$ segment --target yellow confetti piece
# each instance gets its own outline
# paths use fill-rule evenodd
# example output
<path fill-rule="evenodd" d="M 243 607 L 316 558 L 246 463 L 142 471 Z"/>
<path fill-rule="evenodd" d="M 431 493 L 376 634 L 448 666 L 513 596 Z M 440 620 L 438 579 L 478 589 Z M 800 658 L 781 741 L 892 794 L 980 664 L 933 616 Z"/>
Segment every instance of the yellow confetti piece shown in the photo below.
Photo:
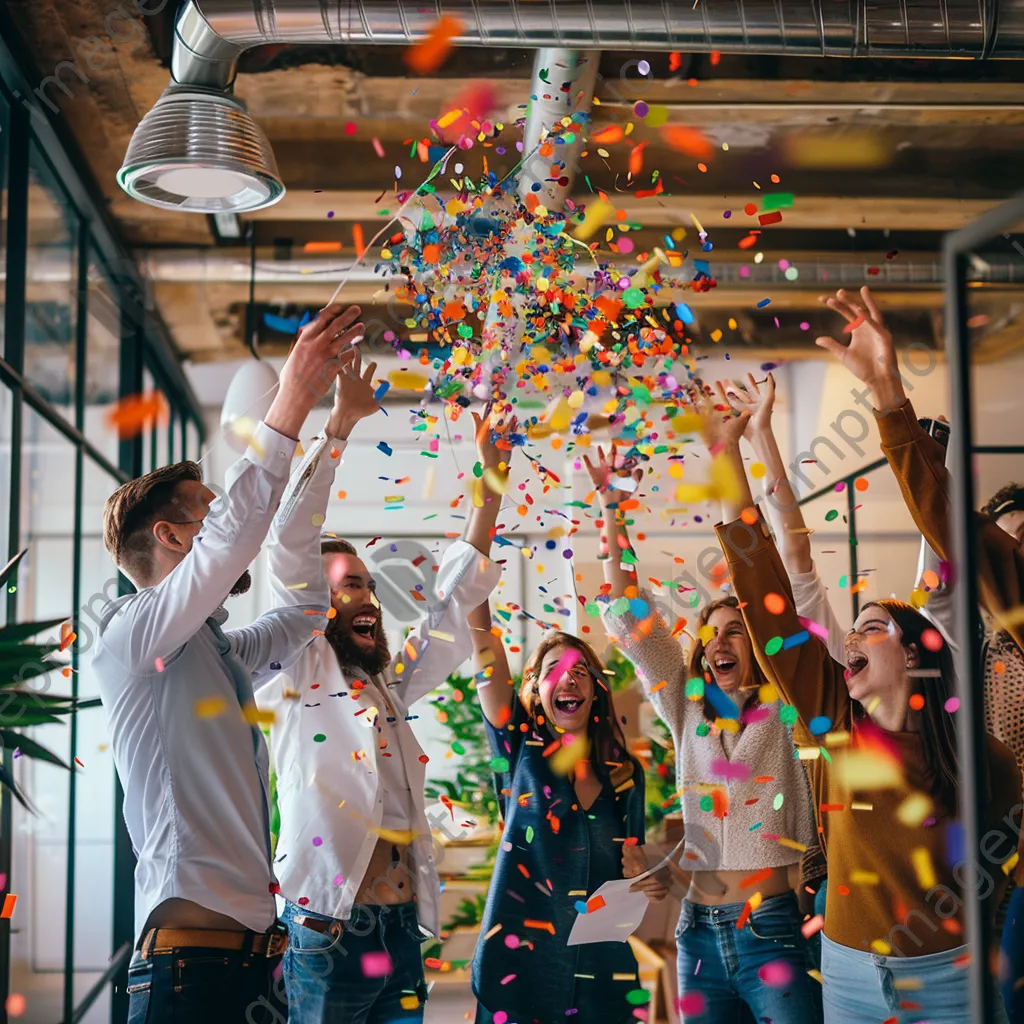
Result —
<path fill-rule="evenodd" d="M 868 885 L 875 886 L 879 884 L 879 875 L 875 872 L 863 870 L 853 870 L 850 875 L 850 883 L 855 884 Z"/>
<path fill-rule="evenodd" d="M 492 927 L 483 937 L 483 941 L 487 941 L 502 930 L 503 926 L 500 922 Z M 586 895 L 585 891 L 582 895 Z"/>
<path fill-rule="evenodd" d="M 807 851 L 806 845 L 792 839 L 785 837 L 779 837 L 777 841 L 779 844 L 802 853 Z"/>
<path fill-rule="evenodd" d="M 806 971 L 808 975 L 815 980 L 820 984 L 823 984 L 823 977 L 820 971 L 813 969 Z"/>
<path fill-rule="evenodd" d="M 272 725 L 276 722 L 276 716 L 275 712 L 268 710 L 261 710 L 255 705 L 250 705 L 241 709 L 242 718 L 249 724 L 255 726 Z"/>
<path fill-rule="evenodd" d="M 800 760 L 810 760 L 817 759 L 820 755 L 820 747 L 797 747 L 797 753 Z"/>
<path fill-rule="evenodd" d="M 448 642 L 454 642 L 454 635 L 441 631 L 432 629 L 428 631 L 428 636 Z"/>
<path fill-rule="evenodd" d="M 902 782 L 902 773 L 898 761 L 877 748 L 870 751 L 850 750 L 835 758 L 832 770 L 834 777 L 839 784 L 850 791 L 887 789 L 899 787 Z"/>
<path fill-rule="evenodd" d="M 880 955 L 887 956 L 891 955 L 892 948 L 886 941 L 879 939 L 874 939 L 870 945 L 871 949 Z"/>
<path fill-rule="evenodd" d="M 851 802 L 851 810 L 858 811 L 873 811 L 873 804 L 871 803 L 860 801 Z"/>
<path fill-rule="evenodd" d="M 1011 857 L 1002 865 L 1002 869 L 1005 875 L 1009 876 L 1015 869 L 1019 860 L 1019 854 L 1016 850 Z"/>
<path fill-rule="evenodd" d="M 387 378 L 392 387 L 405 390 L 424 391 L 430 379 L 426 375 L 408 370 L 400 369 L 388 372 Z"/>
<path fill-rule="evenodd" d="M 565 743 L 550 757 L 549 762 L 552 771 L 557 775 L 565 777 L 581 761 L 589 759 L 590 747 L 588 736 L 583 734 L 570 743 Z"/>
<path fill-rule="evenodd" d="M 264 451 L 255 439 L 254 433 L 257 425 L 250 417 L 242 416 L 230 424 L 230 429 L 233 434 L 251 447 L 258 458 L 262 459 L 264 455 Z"/>
<path fill-rule="evenodd" d="M 762 894 L 759 891 L 754 893 L 749 897 L 748 902 L 752 911 L 757 910 L 760 906 L 763 900 Z"/>
<path fill-rule="evenodd" d="M 377 835 L 382 839 L 387 842 L 402 846 L 409 846 L 414 842 L 418 834 L 415 830 L 398 830 L 375 827 L 370 827 L 368 831 Z"/>
<path fill-rule="evenodd" d="M 575 228 L 572 236 L 581 241 L 586 241 L 590 239 L 606 224 L 614 217 L 615 208 L 611 203 L 601 199 L 598 199 L 587 204 L 582 223 Z"/>
<path fill-rule="evenodd" d="M 759 462 L 754 462 L 749 469 L 750 476 L 756 479 L 761 479 L 766 475 L 767 469 L 765 465 Z"/>
<path fill-rule="evenodd" d="M 844 747 L 849 745 L 851 738 L 849 731 L 845 730 L 835 730 L 825 734 L 825 745 L 828 747 Z"/>
<path fill-rule="evenodd" d="M 220 697 L 199 699 L 195 702 L 194 709 L 196 717 L 202 719 L 215 717 L 223 713 L 226 709 L 227 703 L 225 699 Z"/>
<path fill-rule="evenodd" d="M 678 485 L 675 490 L 674 500 L 683 504 L 690 503 L 700 503 L 713 497 L 712 489 L 708 486 L 703 484 L 693 484 L 683 483 Z"/>
<path fill-rule="evenodd" d="M 904 978 L 893 978 L 893 988 L 900 991 L 921 991 L 924 987 L 924 983 L 920 978 L 914 977 L 908 977 Z"/>
<path fill-rule="evenodd" d="M 932 812 L 933 808 L 933 802 L 926 794 L 918 792 L 910 795 L 898 806 L 896 813 L 898 820 L 904 825 L 910 827 L 919 827 Z"/>
<path fill-rule="evenodd" d="M 770 704 L 779 699 L 779 695 L 773 684 L 764 684 L 759 687 L 758 694 L 758 699 L 760 703 L 765 705 Z"/>
<path fill-rule="evenodd" d="M 937 883 L 936 875 L 930 852 L 924 847 L 917 847 L 910 854 L 911 863 L 915 872 L 919 886 L 926 891 L 931 890 Z"/>
<path fill-rule="evenodd" d="M 419 998 L 414 994 L 410 995 L 404 995 L 400 997 L 400 1005 L 403 1010 L 412 1011 L 418 1009 L 420 1005 Z"/>
<path fill-rule="evenodd" d="M 504 495 L 507 491 L 508 487 L 508 477 L 488 467 L 483 470 L 483 480 L 492 494 Z"/>
<path fill-rule="evenodd" d="M 294 584 L 286 587 L 287 590 L 302 590 L 308 588 L 308 583 L 304 582 Z"/>

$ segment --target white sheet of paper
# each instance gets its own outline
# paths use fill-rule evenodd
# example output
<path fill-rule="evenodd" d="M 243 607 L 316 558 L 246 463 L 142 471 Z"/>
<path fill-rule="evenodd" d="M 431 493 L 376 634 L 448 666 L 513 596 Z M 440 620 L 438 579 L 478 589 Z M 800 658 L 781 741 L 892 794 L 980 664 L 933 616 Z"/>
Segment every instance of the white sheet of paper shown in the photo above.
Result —
<path fill-rule="evenodd" d="M 588 902 L 598 895 L 604 898 L 605 905 L 594 911 L 579 915 L 574 923 L 567 941 L 567 946 L 612 941 L 625 942 L 641 923 L 646 912 L 649 901 L 644 893 L 628 891 L 636 878 L 612 880 L 603 884 L 588 898 Z"/>
<path fill-rule="evenodd" d="M 640 875 L 629 879 L 616 879 L 605 883 L 587 898 L 587 903 L 600 894 L 606 904 L 593 912 L 578 915 L 567 940 L 567 945 L 574 945 L 610 941 L 624 942 L 641 924 L 649 903 L 645 893 L 629 891 L 632 884 L 665 867 L 683 847 L 685 841 L 680 841 L 667 856 Z"/>

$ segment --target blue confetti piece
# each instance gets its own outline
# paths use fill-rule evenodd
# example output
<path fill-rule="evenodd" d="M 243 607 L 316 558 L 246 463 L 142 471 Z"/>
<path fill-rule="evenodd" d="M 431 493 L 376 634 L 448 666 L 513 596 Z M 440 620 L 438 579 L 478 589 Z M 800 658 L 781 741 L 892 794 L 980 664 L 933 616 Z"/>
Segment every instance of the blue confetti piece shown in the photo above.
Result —
<path fill-rule="evenodd" d="M 301 328 L 311 321 L 312 317 L 311 312 L 307 309 L 302 318 L 298 324 L 298 329 L 301 330 Z"/>
<path fill-rule="evenodd" d="M 378 450 L 382 451 L 385 455 L 390 456 L 394 453 L 392 449 L 386 442 L 382 441 L 377 444 Z"/>
<path fill-rule="evenodd" d="M 705 695 L 711 703 L 719 717 L 727 719 L 739 719 L 739 706 L 716 684 L 710 684 L 705 689 Z"/>
<path fill-rule="evenodd" d="M 263 317 L 264 323 L 268 328 L 277 332 L 291 335 L 297 333 L 305 319 L 301 323 L 298 319 L 281 317 L 270 313 L 264 312 Z M 308 317 L 308 311 L 306 315 Z"/>
<path fill-rule="evenodd" d="M 374 399 L 379 403 L 389 390 L 391 385 L 388 381 L 383 381 L 377 388 L 374 393 Z"/>
<path fill-rule="evenodd" d="M 588 910 L 587 904 L 585 901 L 581 901 L 577 900 L 574 904 L 574 908 L 576 909 L 577 913 L 583 915 L 587 914 Z"/>
<path fill-rule="evenodd" d="M 649 612 L 649 607 L 647 602 L 641 599 L 638 598 L 634 599 L 630 599 L 629 604 L 631 614 L 638 619 L 646 618 Z"/>
<path fill-rule="evenodd" d="M 710 276 L 710 266 L 708 261 L 695 259 L 693 262 L 693 267 L 695 272 Z"/>
<path fill-rule="evenodd" d="M 783 649 L 790 649 L 803 644 L 808 641 L 810 635 L 807 630 L 803 630 L 784 639 L 783 644 Z"/>
<path fill-rule="evenodd" d="M 953 865 L 965 863 L 966 849 L 965 834 L 963 826 L 955 821 L 946 825 L 946 854 L 947 864 Z"/>
<path fill-rule="evenodd" d="M 694 315 L 689 306 L 682 302 L 677 302 L 674 307 L 676 315 L 684 324 L 692 324 L 695 319 Z"/>
<path fill-rule="evenodd" d="M 826 716 L 815 716 L 808 724 L 809 731 L 814 735 L 822 735 L 828 732 L 831 728 L 832 724 L 830 719 Z"/>
<path fill-rule="evenodd" d="M 767 306 L 771 303 L 771 298 L 766 298 L 761 300 L 757 304 L 757 308 L 763 308 Z"/>

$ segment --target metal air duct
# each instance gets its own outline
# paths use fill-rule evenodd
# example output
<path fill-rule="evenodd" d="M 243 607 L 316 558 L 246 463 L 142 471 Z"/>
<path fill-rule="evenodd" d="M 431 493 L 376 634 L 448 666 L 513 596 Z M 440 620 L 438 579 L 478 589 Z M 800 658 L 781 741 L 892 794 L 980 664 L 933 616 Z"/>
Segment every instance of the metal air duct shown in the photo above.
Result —
<path fill-rule="evenodd" d="M 209 212 L 252 210 L 278 201 L 284 190 L 266 137 L 231 92 L 240 53 L 261 44 L 341 43 L 371 45 L 407 45 L 429 35 L 441 15 L 457 19 L 462 27 L 453 41 L 460 45 L 507 47 L 746 53 L 836 57 L 951 58 L 1018 58 L 1024 56 L 1024 0 L 847 0 L 843 3 L 807 0 L 703 0 L 698 4 L 650 0 L 441 0 L 426 5 L 419 0 L 188 0 L 177 22 L 172 59 L 172 84 L 137 128 L 117 180 L 135 198 L 164 208 Z"/>

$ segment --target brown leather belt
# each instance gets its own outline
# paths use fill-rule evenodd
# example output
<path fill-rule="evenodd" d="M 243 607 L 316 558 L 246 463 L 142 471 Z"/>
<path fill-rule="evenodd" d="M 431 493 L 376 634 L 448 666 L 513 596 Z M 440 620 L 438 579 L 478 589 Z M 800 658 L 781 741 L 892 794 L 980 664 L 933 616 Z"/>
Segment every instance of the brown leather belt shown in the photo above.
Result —
<path fill-rule="evenodd" d="M 244 949 L 256 955 L 274 957 L 284 953 L 288 943 L 287 934 L 282 932 L 257 933 L 225 930 L 197 929 L 150 929 L 145 935 L 140 951 L 143 959 L 156 952 L 189 947 L 209 948 L 240 951 Z"/>

